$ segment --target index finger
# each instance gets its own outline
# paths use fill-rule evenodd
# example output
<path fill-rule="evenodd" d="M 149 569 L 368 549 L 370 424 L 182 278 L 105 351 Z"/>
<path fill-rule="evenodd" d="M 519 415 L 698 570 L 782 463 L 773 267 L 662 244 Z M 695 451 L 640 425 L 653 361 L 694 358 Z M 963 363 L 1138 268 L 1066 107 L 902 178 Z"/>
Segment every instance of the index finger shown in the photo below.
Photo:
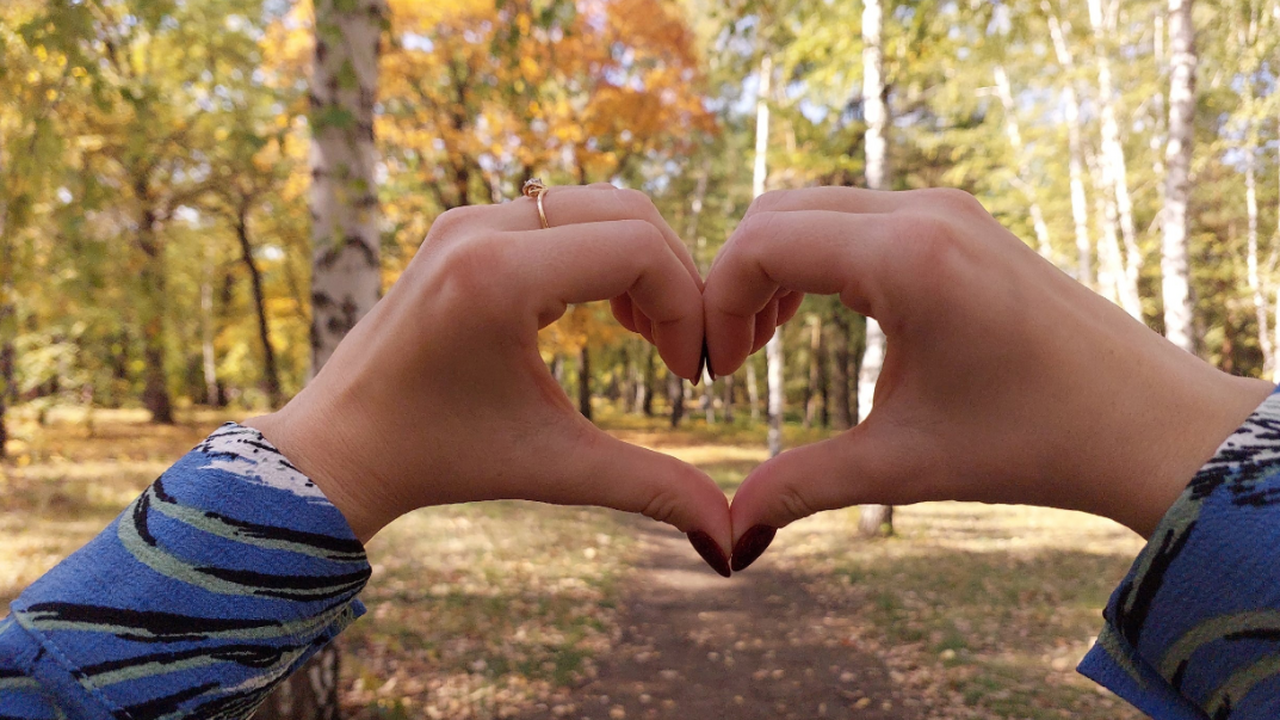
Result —
<path fill-rule="evenodd" d="M 894 214 L 859 214 L 825 210 L 797 212 L 759 212 L 745 219 L 727 242 L 708 277 L 703 295 L 709 362 L 718 376 L 734 372 L 752 351 L 755 315 L 765 308 L 780 289 L 800 293 L 839 294 L 843 303 L 856 311 L 875 317 L 883 302 L 883 284 L 876 279 L 885 277 L 884 267 L 894 246 L 905 237 L 906 216 Z"/>

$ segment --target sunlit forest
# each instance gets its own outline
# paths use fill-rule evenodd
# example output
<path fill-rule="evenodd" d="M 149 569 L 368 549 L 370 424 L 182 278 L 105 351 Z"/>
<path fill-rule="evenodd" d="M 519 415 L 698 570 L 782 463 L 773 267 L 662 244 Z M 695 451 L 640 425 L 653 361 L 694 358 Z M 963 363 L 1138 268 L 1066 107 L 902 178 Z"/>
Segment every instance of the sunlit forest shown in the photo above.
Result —
<path fill-rule="evenodd" d="M 436 218 L 453 207 L 513 201 L 535 176 L 550 185 L 610 183 L 648 193 L 704 273 L 754 197 L 767 190 L 838 185 L 893 189 L 958 186 L 1058 268 L 1227 373 L 1280 377 L 1280 0 L 315 0 L 6 0 L 0 4 L 0 519 L 0 598 L 7 599 L 102 527 L 147 481 L 217 423 L 279 408 L 309 380 L 335 326 L 317 275 L 336 236 L 331 206 L 360 203 L 381 291 L 398 279 Z M 833 668 L 826 717 L 1127 717 L 1120 702 L 1069 672 L 1097 630 L 1100 607 L 1141 543 L 1117 525 L 1066 513 L 927 505 L 861 523 L 868 540 L 851 556 L 835 540 L 859 535 L 856 510 L 806 522 L 779 551 L 777 587 L 752 592 L 802 605 L 819 596 L 848 611 L 816 656 L 854 648 L 879 664 Z M 345 641 L 340 700 L 352 717 L 698 717 L 697 699 L 607 680 L 608 659 L 651 653 L 624 620 L 636 557 L 668 542 L 610 514 L 547 510 L 536 538 L 517 508 L 500 505 L 412 515 L 376 543 L 370 617 Z M 542 333 L 542 357 L 580 411 L 610 431 L 697 462 L 729 491 L 770 452 L 850 427 L 868 412 L 884 341 L 877 327 L 830 298 L 808 297 L 795 319 L 737 373 L 694 385 L 669 373 L 649 343 L 615 324 L 606 305 L 579 305 Z M 358 136 L 375 160 L 362 173 L 317 166 L 314 145 L 328 133 Z M 755 699 L 763 717 L 819 717 L 786 694 Z M 652 678 L 718 684 L 670 659 L 653 659 Z M 807 660 L 760 654 L 757 681 L 777 680 Z M 698 662 L 724 668 L 732 656 L 698 645 Z M 745 658 L 760 649 L 737 635 L 728 641 Z M 530 547 L 545 557 L 545 573 L 527 568 Z M 321 177 L 337 177 L 346 187 L 317 192 Z M 440 588 L 454 582 L 486 602 Z"/>

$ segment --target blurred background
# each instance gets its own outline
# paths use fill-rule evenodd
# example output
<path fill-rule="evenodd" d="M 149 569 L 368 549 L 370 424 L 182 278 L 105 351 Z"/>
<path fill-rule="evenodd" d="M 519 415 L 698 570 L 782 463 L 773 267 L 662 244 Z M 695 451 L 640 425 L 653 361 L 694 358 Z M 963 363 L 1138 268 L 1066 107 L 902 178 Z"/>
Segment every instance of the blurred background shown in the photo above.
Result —
<path fill-rule="evenodd" d="M 607 182 L 648 192 L 704 271 L 755 195 L 766 190 L 828 184 L 904 189 L 944 185 L 964 188 L 1049 261 L 1225 372 L 1275 378 L 1280 296 L 1280 0 L 318 0 L 5 0 L 0 10 L 0 528 L 10 560 L 0 560 L 0 595 L 7 598 L 106 523 L 149 479 L 217 422 L 280 406 L 301 387 L 346 330 L 403 271 L 436 216 L 453 207 L 509 201 L 532 176 L 553 184 Z M 887 672 L 885 697 L 845 697 L 830 706 L 869 717 L 1058 717 L 1117 717 L 1120 706 L 1068 672 L 1096 629 L 1097 611 L 1138 545 L 1128 531 L 1070 514 L 1012 511 L 866 508 L 779 539 L 791 576 L 851 595 L 865 626 L 850 631 Z M 650 716 L 676 707 L 578 699 L 622 641 L 634 529 L 610 515 L 561 513 L 510 525 L 525 510 L 502 505 L 431 517 L 454 524 L 445 538 L 420 528 L 372 549 L 384 561 L 383 618 L 355 634 L 333 702 L 368 716 Z M 617 327 L 604 306 L 577 306 L 542 335 L 544 360 L 583 413 L 622 436 L 687 456 L 731 491 L 753 465 L 779 449 L 849 427 L 867 414 L 884 344 L 877 327 L 828 298 L 808 298 L 799 315 L 736 374 L 694 387 L 670 375 L 647 343 Z M 976 616 L 1028 623 L 1013 646 L 976 640 L 957 588 L 968 588 Z M 443 583 L 470 582 L 498 605 L 459 602 L 397 626 Z M 525 568 L 530 547 L 569 558 L 551 581 Z M 854 558 L 838 543 L 860 534 L 868 539 Z M 507 638 L 453 646 L 461 632 Z M 921 559 L 921 573 L 903 575 L 902 552 Z M 540 639 L 509 645 L 527 620 Z M 521 536 L 561 527 L 556 544 Z M 885 647 L 918 647 L 904 660 Z M 513 605 L 511 576 L 525 578 Z"/>

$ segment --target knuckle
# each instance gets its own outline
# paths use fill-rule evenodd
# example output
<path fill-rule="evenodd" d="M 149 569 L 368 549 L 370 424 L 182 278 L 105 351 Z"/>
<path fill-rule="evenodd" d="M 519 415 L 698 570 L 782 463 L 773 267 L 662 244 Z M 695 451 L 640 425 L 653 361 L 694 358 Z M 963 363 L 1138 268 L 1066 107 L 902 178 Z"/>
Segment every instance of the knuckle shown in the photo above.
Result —
<path fill-rule="evenodd" d="M 646 504 L 642 511 L 643 515 L 659 522 L 670 523 L 675 516 L 679 505 L 678 497 L 668 490 L 659 490 Z"/>
<path fill-rule="evenodd" d="M 619 205 L 626 214 L 638 217 L 647 217 L 656 212 L 656 207 L 648 195 L 638 190 L 626 188 L 615 189 L 616 197 Z"/>
<path fill-rule="evenodd" d="M 795 520 L 811 516 L 817 512 L 813 505 L 798 487 L 787 485 L 778 496 L 778 501 L 789 518 Z"/>
<path fill-rule="evenodd" d="M 440 270 L 443 280 L 456 289 L 468 294 L 494 286 L 494 276 L 500 274 L 500 267 L 503 255 L 501 239 L 494 234 L 486 234 L 456 244 L 443 253 L 440 259 Z"/>
<path fill-rule="evenodd" d="M 437 217 L 430 227 L 428 234 L 428 242 L 437 241 L 472 232 L 477 226 L 477 220 L 484 209 L 474 206 L 465 206 L 448 210 Z"/>
<path fill-rule="evenodd" d="M 975 196 L 968 192 L 957 188 L 930 188 L 918 191 L 921 195 L 921 200 L 924 207 L 930 207 L 943 212 L 965 215 L 977 212 L 985 213 L 985 209 Z"/>
<path fill-rule="evenodd" d="M 772 212 L 785 205 L 787 201 L 796 191 L 790 190 L 773 190 L 762 194 L 753 200 L 748 209 L 746 216 L 749 217 L 755 214 Z"/>

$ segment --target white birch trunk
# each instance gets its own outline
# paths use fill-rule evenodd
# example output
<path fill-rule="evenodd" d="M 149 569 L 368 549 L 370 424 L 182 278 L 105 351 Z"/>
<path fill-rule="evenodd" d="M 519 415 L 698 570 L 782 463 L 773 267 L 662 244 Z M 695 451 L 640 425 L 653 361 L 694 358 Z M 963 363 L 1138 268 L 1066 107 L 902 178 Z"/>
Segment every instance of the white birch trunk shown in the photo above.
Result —
<path fill-rule="evenodd" d="M 883 0 L 864 0 L 862 20 L 863 58 L 863 97 L 867 127 L 865 142 L 866 156 L 865 160 L 867 187 L 881 191 L 890 187 L 888 149 L 889 110 L 885 98 L 885 84 L 883 74 Z M 877 321 L 867 317 L 866 339 L 867 344 L 858 378 L 859 420 L 864 419 L 871 412 L 875 388 L 883 362 L 886 340 Z M 864 535 L 873 536 L 885 531 L 892 533 L 892 506 L 874 505 L 863 505 L 858 529 Z"/>
<path fill-rule="evenodd" d="M 1037 240 L 1037 249 L 1040 255 L 1053 263 L 1054 259 L 1049 231 L 1039 202 L 1033 179 L 1029 177 L 1028 164 L 1024 156 L 1024 145 L 1022 140 L 1009 78 L 1003 64 L 996 64 L 994 71 L 997 93 L 1004 109 L 1006 133 L 1013 151 L 1016 169 L 1015 184 L 1027 199 L 1029 210 Z"/>
<path fill-rule="evenodd" d="M 782 422 L 785 409 L 784 367 L 785 359 L 781 329 L 777 328 L 766 345 L 767 382 L 768 404 L 767 410 L 768 438 L 768 448 L 771 458 L 782 451 Z M 760 66 L 756 108 L 757 112 L 755 153 L 753 173 L 753 197 L 758 197 L 765 192 L 767 177 L 767 157 L 770 115 L 770 109 L 768 103 L 772 85 L 772 58 L 766 53 L 762 57 Z"/>
<path fill-rule="evenodd" d="M 1094 287 L 1093 254 L 1090 236 L 1088 202 L 1084 180 L 1084 155 L 1080 125 L 1080 105 L 1076 87 L 1074 58 L 1066 41 L 1063 29 L 1048 0 L 1043 0 L 1042 7 L 1046 14 L 1056 54 L 1066 80 L 1062 93 L 1064 120 L 1068 135 L 1070 191 L 1077 258 L 1076 280 L 1089 287 Z"/>
<path fill-rule="evenodd" d="M 1249 125 L 1245 150 L 1245 171 L 1247 222 L 1247 280 L 1251 293 L 1258 329 L 1259 346 L 1263 356 L 1262 377 L 1271 377 L 1275 371 L 1273 346 L 1269 328 L 1269 306 L 1259 272 L 1259 215 L 1256 174 L 1258 135 L 1255 121 L 1252 117 L 1247 120 Z"/>
<path fill-rule="evenodd" d="M 312 373 L 322 367 L 343 337 L 379 300 L 381 285 L 379 258 L 379 218 L 375 173 L 377 160 L 372 119 L 377 93 L 379 43 L 387 11 L 383 0 L 351 0 L 350 4 L 331 0 L 317 0 L 315 61 L 311 86 L 312 160 L 311 208 L 313 217 L 312 342 Z"/>
<path fill-rule="evenodd" d="M 1127 168 L 1116 115 L 1116 99 L 1108 50 L 1102 41 L 1103 37 L 1115 34 L 1118 9 L 1117 0 L 1111 0 L 1104 9 L 1103 0 L 1089 0 L 1089 12 L 1095 39 L 1095 50 L 1098 79 L 1102 153 L 1101 164 L 1104 186 L 1113 200 L 1115 219 L 1124 245 L 1123 273 L 1116 281 L 1121 306 L 1135 318 L 1142 320 L 1141 300 L 1138 290 L 1138 280 L 1141 268 L 1141 256 L 1137 244 L 1132 212 L 1132 204 L 1127 185 Z"/>
<path fill-rule="evenodd" d="M 310 87 L 311 159 L 312 183 L 310 201 L 313 225 L 312 320 L 311 336 L 312 354 L 311 375 L 317 373 L 349 330 L 377 303 L 381 291 L 379 219 L 375 172 L 374 113 L 378 84 L 378 62 L 381 34 L 389 14 L 384 0 L 315 0 L 315 54 Z M 296 720 L 318 718 L 334 720 L 340 716 L 338 686 L 340 655 L 337 644 L 330 644 L 299 669 L 254 715 L 259 720 Z"/>
<path fill-rule="evenodd" d="M 1192 0 L 1169 0 L 1169 28 L 1171 56 L 1166 188 L 1163 213 L 1162 272 L 1162 288 L 1166 337 L 1176 345 L 1190 352 L 1195 352 L 1196 342 L 1194 335 L 1188 252 L 1188 222 L 1187 211 L 1191 190 L 1189 177 L 1193 146 L 1195 102 L 1195 76 L 1197 61 L 1194 39 L 1195 31 L 1192 20 Z"/>

